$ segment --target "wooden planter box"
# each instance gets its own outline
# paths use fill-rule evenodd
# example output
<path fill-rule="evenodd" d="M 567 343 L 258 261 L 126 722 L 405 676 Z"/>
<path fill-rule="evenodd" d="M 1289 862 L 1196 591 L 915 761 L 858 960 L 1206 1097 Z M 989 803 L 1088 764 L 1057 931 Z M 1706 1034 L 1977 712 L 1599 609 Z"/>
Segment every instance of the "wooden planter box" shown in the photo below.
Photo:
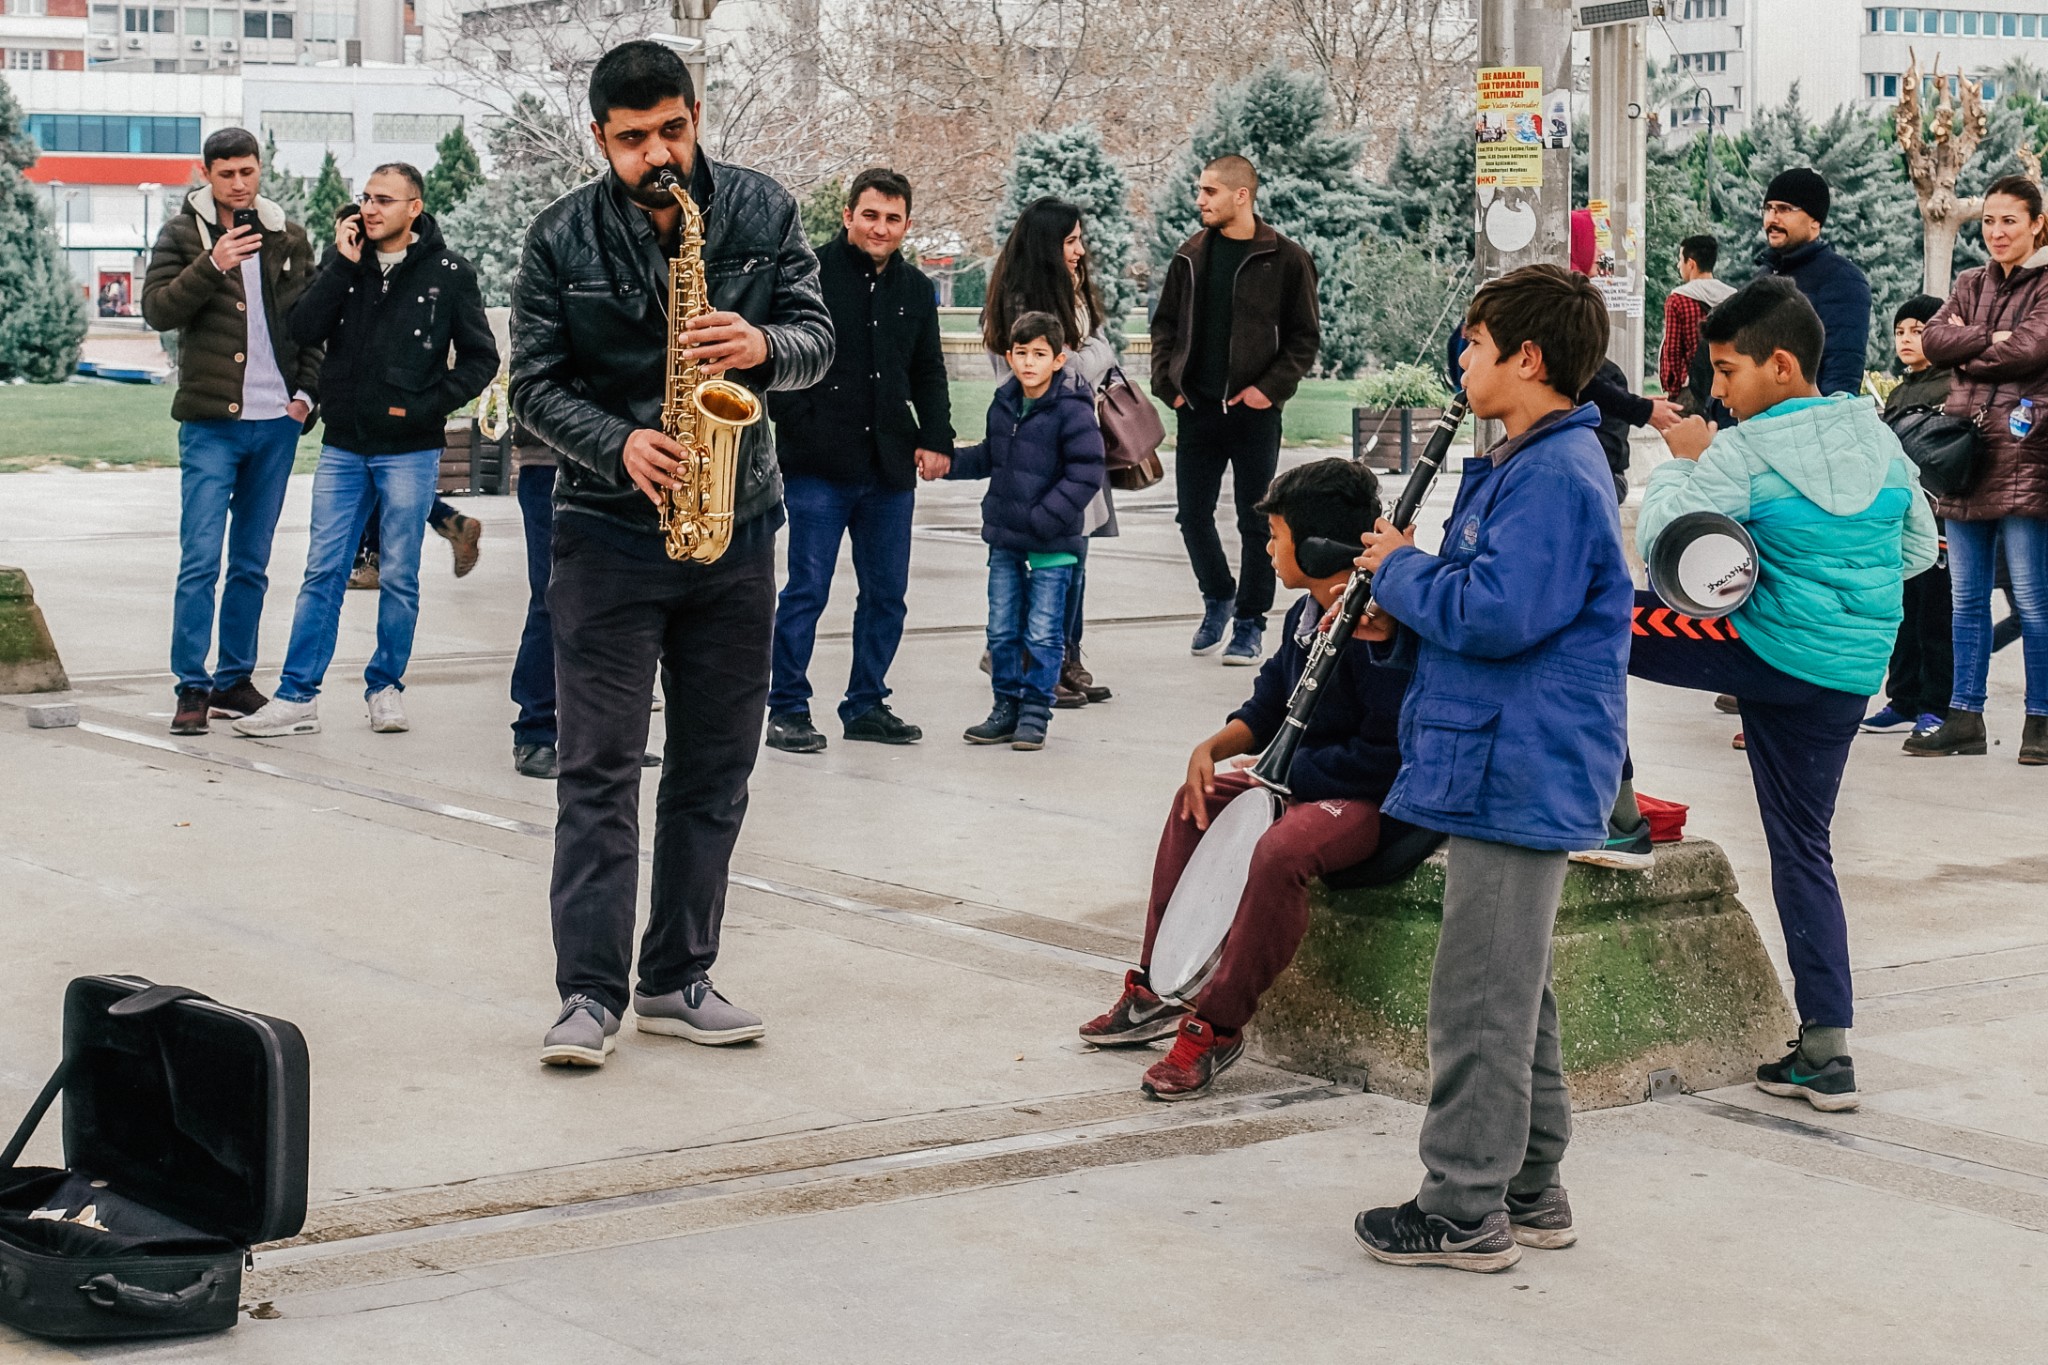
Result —
<path fill-rule="evenodd" d="M 483 494 L 502 495 L 513 492 L 509 432 L 497 441 L 489 441 L 478 432 L 473 418 L 453 419 L 446 425 L 436 492 L 443 495 Z"/>
<path fill-rule="evenodd" d="M 1442 417 L 1443 409 L 1436 407 L 1385 409 L 1353 408 L 1352 457 L 1380 468 L 1405 472 L 1410 469 L 1414 453 L 1426 442 L 1429 432 Z M 1376 435 L 1379 442 L 1368 457 L 1366 452 Z"/>

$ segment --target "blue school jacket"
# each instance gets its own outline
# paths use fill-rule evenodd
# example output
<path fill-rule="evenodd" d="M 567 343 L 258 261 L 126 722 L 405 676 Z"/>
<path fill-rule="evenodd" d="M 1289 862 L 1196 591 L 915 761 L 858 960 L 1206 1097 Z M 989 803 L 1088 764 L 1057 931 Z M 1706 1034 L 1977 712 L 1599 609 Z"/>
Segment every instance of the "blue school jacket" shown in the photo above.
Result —
<path fill-rule="evenodd" d="M 1385 560 L 1375 578 L 1375 597 L 1417 640 L 1417 664 L 1400 720 L 1402 766 L 1382 812 L 1448 834 L 1536 849 L 1573 851 L 1603 844 L 1626 750 L 1626 681 L 1634 591 L 1624 553 L 1612 480 L 1597 436 L 1599 410 L 1585 404 L 1540 423 L 1518 439 L 1467 460 L 1440 554 L 1400 548 Z"/>

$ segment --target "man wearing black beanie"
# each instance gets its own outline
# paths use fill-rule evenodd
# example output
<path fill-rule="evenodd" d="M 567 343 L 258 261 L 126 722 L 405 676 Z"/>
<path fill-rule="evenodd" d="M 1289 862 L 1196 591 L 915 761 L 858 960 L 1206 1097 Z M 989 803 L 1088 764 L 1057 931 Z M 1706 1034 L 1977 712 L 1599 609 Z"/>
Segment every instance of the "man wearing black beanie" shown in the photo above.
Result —
<path fill-rule="evenodd" d="M 1832 201 L 1827 181 L 1812 168 L 1798 167 L 1781 171 L 1766 187 L 1762 227 L 1768 244 L 1758 259 L 1764 273 L 1788 276 L 1820 315 L 1825 331 L 1824 350 L 1816 380 L 1822 394 L 1855 393 L 1861 389 L 1869 334 L 1871 295 L 1868 280 L 1860 269 L 1820 236 Z"/>

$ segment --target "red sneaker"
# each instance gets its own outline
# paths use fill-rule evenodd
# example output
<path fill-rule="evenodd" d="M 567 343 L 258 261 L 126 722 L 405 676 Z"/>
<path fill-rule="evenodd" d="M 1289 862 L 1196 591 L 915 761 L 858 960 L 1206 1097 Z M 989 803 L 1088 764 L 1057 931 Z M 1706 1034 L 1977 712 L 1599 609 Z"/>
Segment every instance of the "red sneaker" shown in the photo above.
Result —
<path fill-rule="evenodd" d="M 1177 1039 L 1165 1059 L 1148 1069 L 1140 1085 L 1146 1094 L 1157 1100 L 1172 1101 L 1194 1098 L 1206 1092 L 1213 1080 L 1242 1056 L 1244 1045 L 1242 1032 L 1226 1035 L 1220 1033 L 1197 1015 L 1190 1015 L 1182 1021 Z"/>
<path fill-rule="evenodd" d="M 1731 746 L 1734 750 L 1741 751 L 1746 750 L 1746 741 L 1744 732 L 1737 732 L 1731 742 Z"/>
<path fill-rule="evenodd" d="M 1127 971 L 1124 991 L 1111 1010 L 1080 1026 L 1079 1037 L 1099 1047 L 1141 1046 L 1172 1033 L 1181 1018 L 1191 1013 L 1187 1006 L 1167 1003 L 1151 990 L 1142 971 L 1134 969 Z"/>

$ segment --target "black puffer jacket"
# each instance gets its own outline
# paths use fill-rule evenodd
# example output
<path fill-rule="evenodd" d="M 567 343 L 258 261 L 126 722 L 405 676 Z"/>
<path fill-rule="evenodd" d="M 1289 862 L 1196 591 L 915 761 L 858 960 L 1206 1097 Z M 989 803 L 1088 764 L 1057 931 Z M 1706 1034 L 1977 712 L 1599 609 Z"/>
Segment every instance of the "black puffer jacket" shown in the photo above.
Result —
<path fill-rule="evenodd" d="M 378 455 L 441 448 L 446 417 L 483 390 L 498 371 L 499 358 L 473 268 L 449 248 L 431 215 L 420 214 L 404 259 L 384 275 L 374 247 L 366 244 L 359 261 L 350 261 L 330 246 L 313 282 L 293 308 L 290 320 L 293 337 L 302 346 L 325 346 L 321 409 L 327 443 L 357 454 Z M 452 345 L 456 363 L 448 364 Z"/>
<path fill-rule="evenodd" d="M 668 267 L 647 215 L 635 206 L 609 171 L 545 208 L 529 229 L 513 301 L 510 397 L 518 421 L 561 454 L 554 501 L 558 509 L 589 513 L 650 536 L 659 529 L 656 508 L 632 483 L 622 466 L 625 441 L 635 429 L 658 428 L 666 368 Z M 795 200 L 777 182 L 752 170 L 713 161 L 700 153 L 690 189 L 705 213 L 703 258 L 711 307 L 739 314 L 766 333 L 770 359 L 760 367 L 726 374 L 754 392 L 809 387 L 823 376 L 833 356 L 833 330 L 819 290 L 817 260 L 803 234 Z M 760 421 L 744 430 L 735 500 L 736 526 L 779 505 L 781 486 L 770 422 Z"/>
<path fill-rule="evenodd" d="M 171 406 L 174 421 L 235 420 L 240 416 L 249 326 L 241 270 L 221 272 L 209 255 L 223 227 L 210 188 L 202 186 L 188 194 L 184 206 L 165 223 L 154 245 L 142 290 L 142 314 L 152 329 L 179 332 L 179 385 Z M 297 346 L 286 323 L 288 312 L 313 275 L 313 256 L 305 231 L 273 201 L 259 197 L 255 203 L 262 239 L 260 254 L 264 310 L 272 348 L 288 394 L 301 391 L 318 398 L 321 349 Z"/>

